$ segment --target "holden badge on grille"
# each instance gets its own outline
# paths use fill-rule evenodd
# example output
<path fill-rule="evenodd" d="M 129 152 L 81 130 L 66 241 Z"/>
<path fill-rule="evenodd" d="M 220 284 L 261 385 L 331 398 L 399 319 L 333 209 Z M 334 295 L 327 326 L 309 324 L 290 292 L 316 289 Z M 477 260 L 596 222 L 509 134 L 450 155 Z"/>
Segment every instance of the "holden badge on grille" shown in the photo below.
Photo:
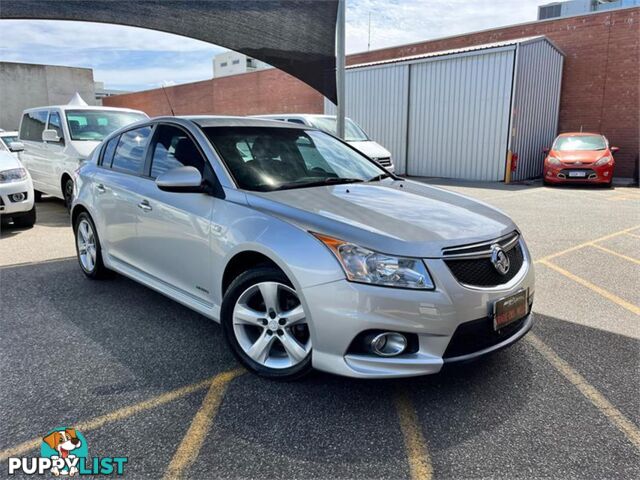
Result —
<path fill-rule="evenodd" d="M 502 275 L 506 275 L 509 271 L 510 267 L 510 262 L 509 258 L 500 245 L 494 244 L 491 248 L 491 262 L 498 273 Z"/>

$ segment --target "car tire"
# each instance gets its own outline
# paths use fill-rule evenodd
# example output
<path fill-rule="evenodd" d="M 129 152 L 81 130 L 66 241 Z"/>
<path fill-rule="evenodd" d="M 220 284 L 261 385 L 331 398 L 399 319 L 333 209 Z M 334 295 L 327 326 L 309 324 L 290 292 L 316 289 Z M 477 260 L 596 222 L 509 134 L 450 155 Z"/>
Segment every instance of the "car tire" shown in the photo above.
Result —
<path fill-rule="evenodd" d="M 35 190 L 34 191 L 34 201 L 37 202 L 41 202 L 42 200 L 42 192 Z"/>
<path fill-rule="evenodd" d="M 91 279 L 102 279 L 107 278 L 111 275 L 111 271 L 106 268 L 103 262 L 100 242 L 95 225 L 90 215 L 86 212 L 82 212 L 78 216 L 73 226 L 77 256 L 81 269 L 86 276 Z"/>
<path fill-rule="evenodd" d="M 32 228 L 36 221 L 36 209 L 35 204 L 31 210 L 24 214 L 14 218 L 14 225 L 21 228 Z"/>
<path fill-rule="evenodd" d="M 312 372 L 311 357 L 311 338 L 306 313 L 291 283 L 281 270 L 268 266 L 256 268 L 242 273 L 231 283 L 224 296 L 221 311 L 221 324 L 225 338 L 233 353 L 243 365 L 260 376 L 274 380 L 291 381 L 299 379 Z M 283 315 L 289 313 L 290 317 Z"/>
<path fill-rule="evenodd" d="M 63 194 L 65 206 L 68 212 L 69 210 L 70 212 L 73 199 L 73 192 L 74 184 L 72 178 L 67 178 L 63 186 Z"/>

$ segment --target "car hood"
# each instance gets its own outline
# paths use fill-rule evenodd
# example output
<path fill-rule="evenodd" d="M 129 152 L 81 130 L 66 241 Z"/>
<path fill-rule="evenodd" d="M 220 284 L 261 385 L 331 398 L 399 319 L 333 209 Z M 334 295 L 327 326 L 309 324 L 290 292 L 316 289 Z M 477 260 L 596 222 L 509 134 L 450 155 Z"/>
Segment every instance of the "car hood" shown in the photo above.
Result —
<path fill-rule="evenodd" d="M 609 153 L 608 150 L 599 150 L 597 151 L 552 151 L 550 155 L 560 160 L 561 162 L 571 164 L 577 163 L 586 164 L 591 164 Z"/>
<path fill-rule="evenodd" d="M 0 171 L 12 169 L 21 168 L 22 165 L 19 159 L 11 153 L 9 152 L 0 151 Z"/>
<path fill-rule="evenodd" d="M 414 182 L 386 180 L 382 182 L 304 188 L 270 192 L 250 192 L 246 198 L 252 207 L 298 225 L 302 228 L 352 242 L 383 253 L 419 257 L 440 257 L 442 248 L 490 240 L 511 232 L 516 228 L 510 218 L 490 206 L 464 196 L 438 188 Z"/>
<path fill-rule="evenodd" d="M 387 158 L 391 156 L 391 153 L 383 147 L 377 143 L 373 141 L 350 141 L 349 144 L 359 151 L 365 155 L 370 158 L 376 159 L 381 158 Z"/>
<path fill-rule="evenodd" d="M 97 141 L 73 141 L 73 147 L 78 153 L 80 158 L 84 159 L 88 159 L 91 155 L 93 151 L 101 142 Z"/>

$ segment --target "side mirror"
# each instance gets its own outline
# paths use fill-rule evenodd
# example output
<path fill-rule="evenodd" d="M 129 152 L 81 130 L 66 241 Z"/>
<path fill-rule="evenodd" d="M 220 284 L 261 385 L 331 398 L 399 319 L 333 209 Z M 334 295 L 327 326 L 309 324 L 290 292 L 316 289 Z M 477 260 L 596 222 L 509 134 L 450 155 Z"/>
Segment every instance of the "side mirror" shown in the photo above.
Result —
<path fill-rule="evenodd" d="M 42 140 L 48 142 L 52 142 L 56 143 L 60 142 L 61 138 L 58 135 L 57 131 L 53 129 L 47 129 L 43 131 L 42 136 Z"/>
<path fill-rule="evenodd" d="M 12 152 L 19 152 L 24 151 L 25 148 L 23 143 L 21 142 L 10 142 L 8 146 L 9 150 Z"/>
<path fill-rule="evenodd" d="M 613 146 L 611 148 L 610 146 L 610 150 L 612 154 L 613 154 L 619 151 L 619 147 Z"/>
<path fill-rule="evenodd" d="M 548 147 L 546 147 L 542 149 L 542 151 L 544 154 L 548 154 L 550 150 Z"/>
<path fill-rule="evenodd" d="M 158 176 L 155 182 L 159 189 L 167 192 L 198 193 L 203 192 L 203 179 L 201 173 L 195 167 L 189 166 L 172 169 Z"/>

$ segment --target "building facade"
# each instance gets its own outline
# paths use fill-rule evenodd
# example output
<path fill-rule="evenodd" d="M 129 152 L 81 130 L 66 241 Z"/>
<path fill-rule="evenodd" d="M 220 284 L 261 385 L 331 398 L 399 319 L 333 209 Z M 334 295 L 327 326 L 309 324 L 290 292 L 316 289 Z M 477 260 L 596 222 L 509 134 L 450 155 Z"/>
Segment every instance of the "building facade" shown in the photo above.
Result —
<path fill-rule="evenodd" d="M 66 104 L 77 91 L 84 99 L 93 104 L 99 104 L 95 99 L 95 89 L 92 69 L 70 67 L 8 62 L 0 62 L 0 128 L 7 130 L 17 130 L 24 109 L 35 107 L 60 104 Z"/>
<path fill-rule="evenodd" d="M 558 131 L 594 131 L 604 133 L 613 145 L 618 146 L 616 176 L 627 177 L 637 176 L 638 154 L 640 147 L 639 131 L 640 35 L 640 8 L 626 8 L 565 18 L 539 21 L 356 54 L 347 56 L 347 65 L 362 64 L 539 35 L 544 35 L 565 53 L 561 92 Z M 323 97 L 305 84 L 276 69 L 269 69 L 248 74 L 165 88 L 176 114 L 220 114 L 241 115 L 279 113 L 321 113 L 325 110 Z M 148 91 L 105 98 L 103 104 L 141 109 L 151 115 L 170 114 L 165 93 L 158 89 Z"/>
<path fill-rule="evenodd" d="M 266 63 L 247 56 L 247 55 L 233 51 L 228 51 L 215 56 L 213 60 L 213 77 L 216 78 L 247 73 L 265 69 L 272 68 Z"/>
<path fill-rule="evenodd" d="M 538 20 L 545 20 L 555 18 L 572 16 L 601 11 L 630 7 L 640 6 L 640 0 L 566 0 L 538 6 Z"/>

